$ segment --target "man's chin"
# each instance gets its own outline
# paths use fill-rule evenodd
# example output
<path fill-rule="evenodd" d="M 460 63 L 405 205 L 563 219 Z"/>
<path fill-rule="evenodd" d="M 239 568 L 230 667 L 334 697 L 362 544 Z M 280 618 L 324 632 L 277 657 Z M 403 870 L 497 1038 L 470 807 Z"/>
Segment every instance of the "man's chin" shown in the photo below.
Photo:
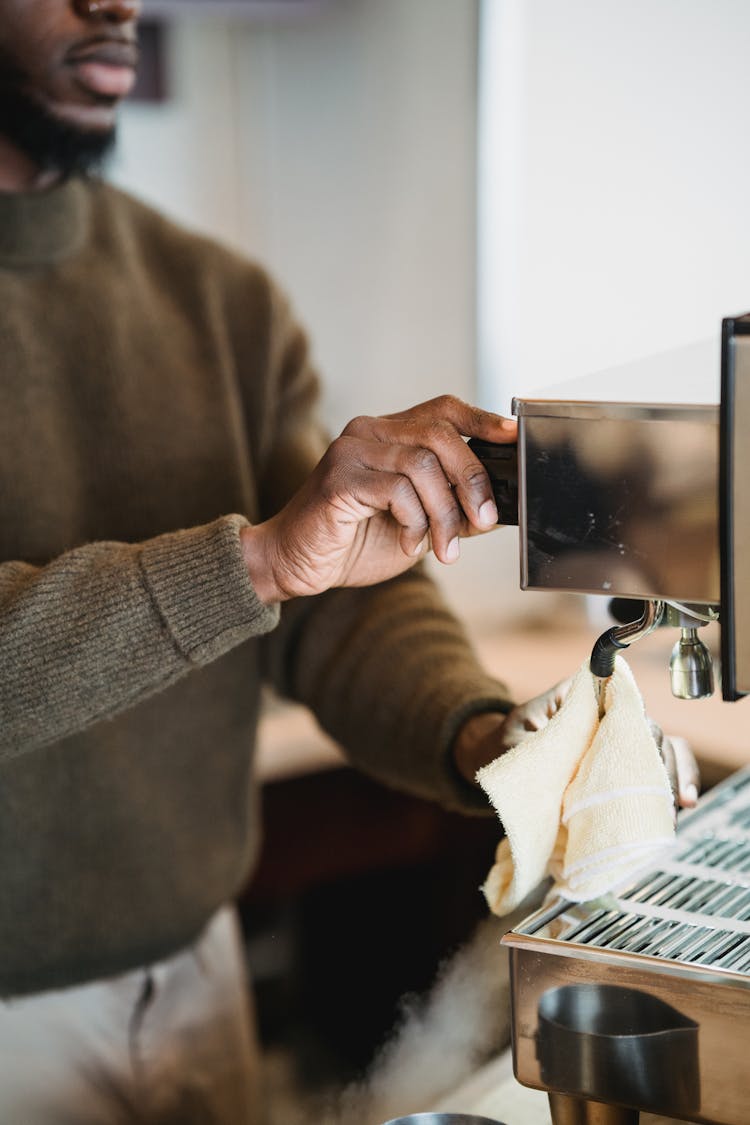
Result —
<path fill-rule="evenodd" d="M 58 124 L 63 130 L 74 131 L 92 138 L 99 136 L 103 138 L 109 137 L 115 131 L 117 100 L 106 99 L 94 104 L 60 103 L 46 103 L 42 107 L 47 117 Z"/>
<path fill-rule="evenodd" d="M 0 49 L 0 134 L 31 161 L 42 172 L 61 176 L 98 171 L 111 151 L 115 141 L 115 118 L 118 99 L 113 97 L 84 98 L 79 102 L 75 89 L 66 89 L 64 100 L 33 93 L 33 83 L 22 71 L 9 53 Z"/>
<path fill-rule="evenodd" d="M 71 111 L 70 107 L 50 109 L 18 89 L 0 89 L 0 132 L 29 158 L 43 172 L 55 172 L 64 177 L 75 173 L 86 174 L 98 171 L 113 148 L 116 135 L 114 111 L 112 106 L 85 107 L 85 112 Z"/>

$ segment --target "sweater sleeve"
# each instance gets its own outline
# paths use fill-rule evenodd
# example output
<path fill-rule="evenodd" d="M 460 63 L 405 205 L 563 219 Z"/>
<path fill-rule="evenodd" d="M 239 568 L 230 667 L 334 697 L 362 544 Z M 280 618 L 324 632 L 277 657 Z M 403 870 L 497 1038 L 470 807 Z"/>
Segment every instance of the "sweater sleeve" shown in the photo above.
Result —
<path fill-rule="evenodd" d="M 489 711 L 507 712 L 512 707 L 506 688 L 483 671 L 460 623 L 445 604 L 436 586 L 419 566 L 397 579 L 366 589 L 341 589 L 283 606 L 280 628 L 264 640 L 268 675 L 278 692 L 309 706 L 324 729 L 337 740 L 355 765 L 386 783 L 467 811 L 488 811 L 486 797 L 463 780 L 453 765 L 451 747 L 462 723 L 473 714 Z M 269 431 L 275 439 L 266 455 L 261 484 L 266 516 L 277 510 L 310 471 L 328 443 L 316 416 L 317 380 L 310 366 L 305 337 L 294 322 L 287 304 L 276 293 L 270 384 L 275 387 L 277 422 Z"/>
<path fill-rule="evenodd" d="M 8 757 L 78 732 L 96 721 L 110 717 L 181 678 L 193 668 L 208 663 L 243 640 L 272 630 L 278 622 L 278 608 L 269 608 L 257 599 L 242 562 L 238 530 L 246 522 L 241 516 L 227 516 L 197 528 L 168 533 L 136 545 L 102 541 L 71 550 L 42 568 L 11 560 L 0 567 L 0 756 Z"/>
<path fill-rule="evenodd" d="M 449 610 L 433 582 L 418 567 L 390 582 L 362 589 L 338 589 L 282 606 L 280 627 L 263 640 L 266 676 L 280 694 L 307 705 L 324 729 L 339 742 L 352 763 L 383 782 L 466 811 L 490 811 L 486 796 L 464 781 L 453 764 L 452 745 L 462 723 L 474 713 L 510 710 L 507 690 L 483 670 L 460 623 Z M 246 380 L 247 424 L 252 432 L 261 416 L 264 430 L 255 434 L 255 446 L 262 449 L 259 473 L 262 518 L 275 514 L 300 485 L 325 450 L 329 439 L 318 419 L 318 380 L 311 364 L 305 332 L 301 331 L 286 297 L 268 279 L 269 325 L 268 363 L 262 383 L 267 397 L 263 410 L 252 403 L 257 384 Z M 237 312 L 232 321 L 243 323 Z"/>
<path fill-rule="evenodd" d="M 263 641 L 268 655 L 270 677 L 279 691 L 311 708 L 324 730 L 339 742 L 352 763 L 383 782 L 466 812 L 487 811 L 486 798 L 462 779 L 453 765 L 451 749 L 461 725 L 472 715 L 490 711 L 506 713 L 513 707 L 506 688 L 483 670 L 461 624 L 445 604 L 433 581 L 417 568 L 391 581 L 366 589 L 339 589 L 283 607 L 281 627 Z"/>

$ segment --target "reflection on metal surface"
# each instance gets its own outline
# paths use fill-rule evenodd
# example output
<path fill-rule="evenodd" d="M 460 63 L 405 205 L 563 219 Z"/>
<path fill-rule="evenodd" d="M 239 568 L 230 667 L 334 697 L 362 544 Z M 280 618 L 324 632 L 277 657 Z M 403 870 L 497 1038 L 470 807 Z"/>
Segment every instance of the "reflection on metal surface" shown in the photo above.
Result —
<path fill-rule="evenodd" d="M 639 1113 L 624 1107 L 618 1107 L 554 1092 L 549 1092 L 549 1101 L 553 1125 L 638 1125 Z"/>
<path fill-rule="evenodd" d="M 750 336 L 735 342 L 735 372 L 734 423 L 737 438 L 734 444 L 733 484 L 734 496 L 734 550 L 735 572 L 734 609 L 735 622 L 737 690 L 744 693 L 750 692 L 750 585 L 747 579 L 748 558 L 750 558 L 750 509 L 747 502 L 747 491 L 750 478 L 750 449 L 747 438 L 750 431 Z"/>
<path fill-rule="evenodd" d="M 519 466 L 522 587 L 717 604 L 720 597 L 718 519 L 718 408 L 596 403 L 514 401 L 519 420 Z"/>
<path fill-rule="evenodd" d="M 594 983 L 580 983 L 549 989 L 541 995 L 538 1012 L 537 1052 L 542 1080 L 547 1087 L 601 1101 L 646 1104 L 655 1109 L 682 1116 L 700 1111 L 697 1025 L 670 1005 L 644 991 Z"/>
<path fill-rule="evenodd" d="M 496 1120 L 469 1114 L 446 1112 L 428 1112 L 412 1114 L 388 1121 L 384 1125 L 503 1125 L 503 1123 Z"/>

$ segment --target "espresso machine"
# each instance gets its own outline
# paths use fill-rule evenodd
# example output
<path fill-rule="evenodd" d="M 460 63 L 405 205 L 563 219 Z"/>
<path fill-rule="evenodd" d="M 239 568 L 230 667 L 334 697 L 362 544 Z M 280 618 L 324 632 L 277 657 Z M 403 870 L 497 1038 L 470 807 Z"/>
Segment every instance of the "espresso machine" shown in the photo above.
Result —
<path fill-rule="evenodd" d="M 605 684 L 617 654 L 661 623 L 677 630 L 669 669 L 673 693 L 688 700 L 713 692 L 713 662 L 699 634 L 706 624 L 719 621 L 722 697 L 734 703 L 750 691 L 750 504 L 744 490 L 750 474 L 750 346 L 749 314 L 724 320 L 721 343 L 714 351 L 701 346 L 661 358 L 687 380 L 690 367 L 708 364 L 718 372 L 714 402 L 659 401 L 657 367 L 647 370 L 648 395 L 639 389 L 635 369 L 616 399 L 602 397 L 602 383 L 581 384 L 573 397 L 514 399 L 519 428 L 517 447 L 473 445 L 490 472 L 503 524 L 518 521 L 523 588 L 597 594 L 613 600 L 619 621 L 595 641 L 590 662 L 596 685 Z M 750 767 L 724 780 L 679 819 L 676 847 L 627 885 L 594 902 L 574 904 L 555 897 L 505 936 L 510 961 L 514 1071 L 521 1084 L 548 1091 L 553 1125 L 636 1125 L 641 1110 L 694 1122 L 737 1125 L 750 1122 L 750 1067 L 746 1062 L 750 1033 Z"/>

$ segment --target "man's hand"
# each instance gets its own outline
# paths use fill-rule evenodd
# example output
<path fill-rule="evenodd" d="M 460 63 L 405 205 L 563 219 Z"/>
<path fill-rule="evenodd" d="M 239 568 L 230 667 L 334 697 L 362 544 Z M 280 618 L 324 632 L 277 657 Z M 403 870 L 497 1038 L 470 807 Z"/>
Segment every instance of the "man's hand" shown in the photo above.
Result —
<path fill-rule="evenodd" d="M 526 703 L 517 706 L 506 715 L 498 713 L 483 713 L 472 717 L 463 725 L 455 741 L 453 750 L 456 767 L 466 780 L 475 784 L 477 771 L 514 746 L 531 733 L 544 727 L 559 709 L 567 694 L 572 680 L 567 679 Z M 655 722 L 648 720 L 651 731 L 665 766 L 674 798 L 675 809 L 695 807 L 700 789 L 700 770 L 686 739 L 676 736 L 668 737 Z"/>
<path fill-rule="evenodd" d="M 526 703 L 514 707 L 507 715 L 495 712 L 481 713 L 470 718 L 462 727 L 454 743 L 454 759 L 459 772 L 467 780 L 476 785 L 476 772 L 514 746 L 531 733 L 544 727 L 560 708 L 573 680 L 567 679 Z"/>
<path fill-rule="evenodd" d="M 648 720 L 652 732 L 666 769 L 673 795 L 675 808 L 693 808 L 697 802 L 700 786 L 700 772 L 698 764 L 686 739 L 679 736 L 666 736 L 659 726 L 651 720 Z"/>
<path fill-rule="evenodd" d="M 241 531 L 244 559 L 258 596 L 267 603 L 316 594 L 333 587 L 369 585 L 396 576 L 409 568 L 431 548 L 441 563 L 453 563 L 459 556 L 459 539 L 486 531 L 497 525 L 498 515 L 487 472 L 461 437 L 476 437 L 495 442 L 514 442 L 517 423 L 466 404 L 451 396 L 444 396 L 395 415 L 355 418 L 330 447 L 304 486 L 274 518 Z"/>

